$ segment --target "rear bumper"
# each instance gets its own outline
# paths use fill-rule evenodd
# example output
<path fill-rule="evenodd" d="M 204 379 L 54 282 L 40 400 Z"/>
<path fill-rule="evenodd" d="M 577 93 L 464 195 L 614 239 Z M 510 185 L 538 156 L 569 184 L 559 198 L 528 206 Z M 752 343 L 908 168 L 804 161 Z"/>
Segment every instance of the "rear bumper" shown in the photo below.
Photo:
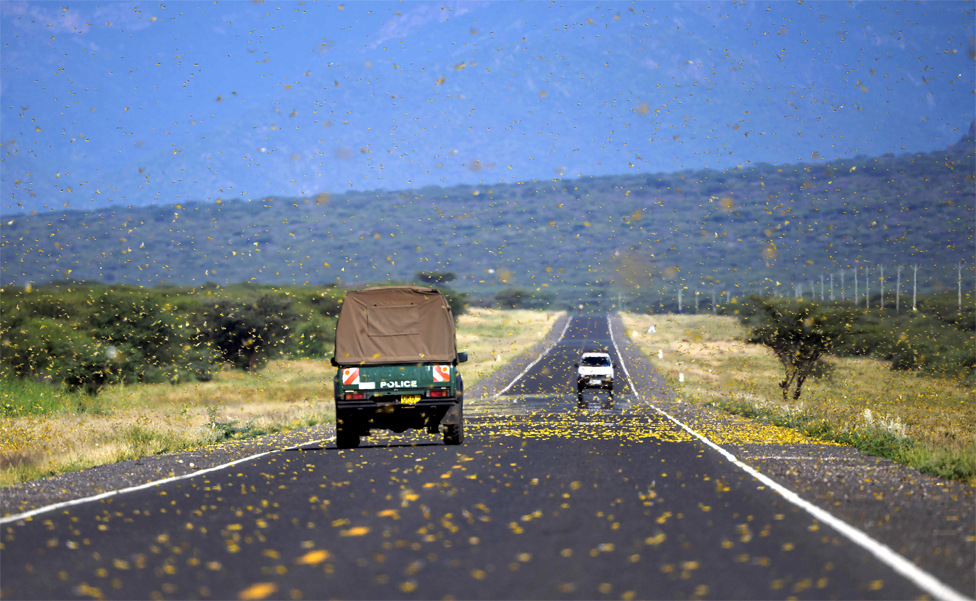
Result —
<path fill-rule="evenodd" d="M 577 387 L 579 390 L 591 388 L 604 389 L 613 389 L 614 379 L 607 379 L 596 377 L 582 377 L 577 379 Z M 599 380 L 599 384 L 592 383 Z"/>
<path fill-rule="evenodd" d="M 397 410 L 418 409 L 422 410 L 427 409 L 435 409 L 440 407 L 444 407 L 448 408 L 460 402 L 460 398 L 444 397 L 439 398 L 421 398 L 416 404 L 405 404 L 398 401 L 381 401 L 377 402 L 374 398 L 368 398 L 356 400 L 346 399 L 335 399 L 336 407 L 337 411 L 346 410 L 370 410 L 388 412 L 392 409 Z"/>
<path fill-rule="evenodd" d="M 405 405 L 400 403 L 377 404 L 370 400 L 336 401 L 336 419 L 360 435 L 368 435 L 371 429 L 387 429 L 396 432 L 402 432 L 408 429 L 427 429 L 434 432 L 441 425 L 458 425 L 461 420 L 461 398 L 449 398 L 445 399 L 423 399 L 416 404 Z"/>

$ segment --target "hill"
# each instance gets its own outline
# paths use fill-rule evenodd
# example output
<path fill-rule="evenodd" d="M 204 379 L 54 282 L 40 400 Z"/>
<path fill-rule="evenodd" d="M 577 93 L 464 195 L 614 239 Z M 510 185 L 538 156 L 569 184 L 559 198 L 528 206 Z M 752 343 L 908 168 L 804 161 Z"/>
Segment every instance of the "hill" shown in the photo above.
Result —
<path fill-rule="evenodd" d="M 246 282 L 285 285 L 340 283 L 344 286 L 391 280 L 412 280 L 418 271 L 451 271 L 460 277 L 451 286 L 487 301 L 501 289 L 517 287 L 557 304 L 635 302 L 645 305 L 673 301 L 679 288 L 687 295 L 753 291 L 793 293 L 792 283 L 808 286 L 834 274 L 837 288 L 844 269 L 847 297 L 853 292 L 852 269 L 886 265 L 885 279 L 892 280 L 896 264 L 919 264 L 919 293 L 956 288 L 956 263 L 971 264 L 974 238 L 974 144 L 968 136 L 945 151 L 796 165 L 746 164 L 729 169 L 524 181 L 510 184 L 430 186 L 412 190 L 355 192 L 311 197 L 271 197 L 253 201 L 229 201 L 6 216 L 2 230 L 2 285 L 23 285 L 67 278 L 147 286 Z M 878 287 L 876 268 L 871 274 L 873 292 Z M 971 267 L 962 273 L 971 282 Z"/>

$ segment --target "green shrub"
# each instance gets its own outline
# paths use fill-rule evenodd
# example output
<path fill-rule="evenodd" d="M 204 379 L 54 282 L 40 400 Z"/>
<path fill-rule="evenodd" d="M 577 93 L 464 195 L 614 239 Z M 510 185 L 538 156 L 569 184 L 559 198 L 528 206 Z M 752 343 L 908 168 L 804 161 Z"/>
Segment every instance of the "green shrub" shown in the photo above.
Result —
<path fill-rule="evenodd" d="M 290 334 L 290 325 L 300 317 L 292 309 L 292 302 L 272 293 L 261 296 L 254 304 L 224 299 L 216 303 L 207 315 L 208 330 L 206 335 L 216 351 L 220 353 L 224 360 L 243 370 L 255 371 L 265 364 L 274 350 L 282 351 L 286 349 Z"/>
<path fill-rule="evenodd" d="M 313 358 L 319 358 L 327 356 L 334 350 L 336 319 L 324 317 L 314 312 L 305 320 L 299 322 L 292 328 L 288 352 L 298 357 Z"/>

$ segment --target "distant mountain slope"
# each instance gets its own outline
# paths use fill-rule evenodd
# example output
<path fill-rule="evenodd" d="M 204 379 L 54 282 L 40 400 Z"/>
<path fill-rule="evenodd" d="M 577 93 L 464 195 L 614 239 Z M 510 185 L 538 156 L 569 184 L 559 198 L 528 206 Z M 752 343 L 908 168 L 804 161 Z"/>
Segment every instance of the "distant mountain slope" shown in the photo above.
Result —
<path fill-rule="evenodd" d="M 62 278 L 89 279 L 141 285 L 252 282 L 286 284 L 410 280 L 417 271 L 452 271 L 460 277 L 454 286 L 486 299 L 503 287 L 518 286 L 567 304 L 582 299 L 674 297 L 676 290 L 736 293 L 781 285 L 780 293 L 791 293 L 790 284 L 809 284 L 833 273 L 840 288 L 840 270 L 845 268 L 847 288 L 852 288 L 851 268 L 884 264 L 887 280 L 895 276 L 895 264 L 919 264 L 919 289 L 929 291 L 955 286 L 955 263 L 973 264 L 975 184 L 974 143 L 966 138 L 947 151 L 802 165 L 753 165 L 724 171 L 704 170 L 531 181 L 497 185 L 429 187 L 411 190 L 264 199 L 26 215 L 4 220 L 2 283 L 22 285 Z M 877 291 L 877 269 L 870 285 Z"/>

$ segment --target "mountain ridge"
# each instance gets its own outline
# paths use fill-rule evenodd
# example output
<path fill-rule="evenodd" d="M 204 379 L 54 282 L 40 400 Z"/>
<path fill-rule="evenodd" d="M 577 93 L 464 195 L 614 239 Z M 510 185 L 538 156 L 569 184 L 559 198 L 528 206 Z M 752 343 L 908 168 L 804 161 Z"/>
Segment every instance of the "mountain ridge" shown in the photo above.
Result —
<path fill-rule="evenodd" d="M 144 285 L 252 282 L 278 285 L 408 281 L 419 271 L 453 271 L 461 276 L 453 285 L 477 298 L 489 298 L 505 287 L 522 287 L 541 297 L 566 301 L 592 296 L 675 296 L 677 289 L 739 293 L 769 289 L 788 294 L 790 284 L 806 287 L 845 269 L 849 288 L 853 269 L 890 265 L 887 277 L 895 276 L 895 264 L 922 264 L 920 290 L 933 291 L 955 286 L 955 263 L 970 265 L 974 235 L 974 143 L 965 138 L 946 151 L 797 165 L 756 164 L 722 171 L 704 170 L 441 187 L 266 198 L 250 202 L 239 200 L 10 216 L 2 228 L 3 285 L 23 285 L 66 278 Z"/>

